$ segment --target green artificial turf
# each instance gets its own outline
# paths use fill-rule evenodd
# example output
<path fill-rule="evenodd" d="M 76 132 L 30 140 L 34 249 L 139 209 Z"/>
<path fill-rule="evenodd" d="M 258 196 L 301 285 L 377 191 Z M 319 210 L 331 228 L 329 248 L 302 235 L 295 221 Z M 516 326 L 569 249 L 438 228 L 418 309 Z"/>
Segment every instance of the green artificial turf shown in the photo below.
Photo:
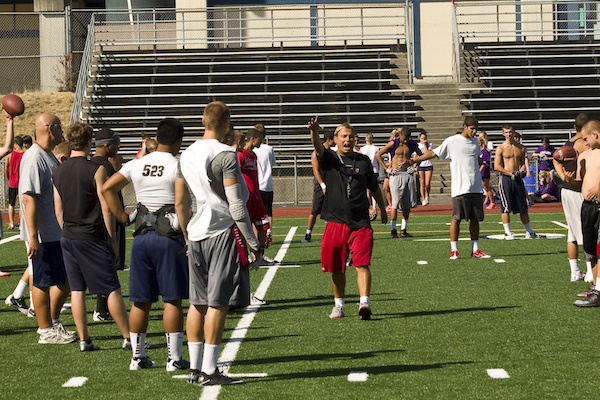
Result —
<path fill-rule="evenodd" d="M 292 227 L 299 227 L 267 291 L 268 304 L 256 313 L 228 373 L 256 376 L 245 378 L 247 385 L 221 388 L 218 399 L 545 399 L 592 398 L 594 391 L 588 380 L 593 367 L 592 333 L 600 309 L 578 309 L 571 304 L 576 294 L 588 287 L 582 282 L 571 283 L 564 238 L 508 241 L 481 238 L 480 246 L 492 259 L 470 259 L 470 241 L 459 241 L 460 259 L 449 260 L 448 215 L 413 215 L 409 227 L 413 239 L 389 239 L 389 226 L 374 222 L 375 244 L 372 266 L 373 281 L 371 297 L 373 321 L 359 321 L 355 270 L 349 269 L 346 303 L 347 318 L 332 321 L 327 317 L 333 304 L 329 275 L 320 272 L 319 253 L 323 222 L 318 221 L 311 243 L 299 243 L 304 236 L 305 219 L 276 219 L 273 245 L 266 253 L 274 258 Z M 77 345 L 37 345 L 36 321 L 0 303 L 0 398 L 55 399 L 199 399 L 203 390 L 164 370 L 166 350 L 161 318 L 161 303 L 153 305 L 148 341 L 164 346 L 147 352 L 159 367 L 152 370 L 128 371 L 130 353 L 121 350 L 118 330 L 114 322 L 92 323 L 91 313 L 96 301 L 90 295 L 88 305 L 90 334 L 103 350 L 90 353 L 80 353 Z M 14 288 L 26 263 L 24 244 L 17 240 L 0 245 L 1 268 L 13 275 L 0 279 L 0 298 L 4 299 Z M 531 214 L 533 228 L 540 234 L 566 234 L 563 214 Z M 492 214 L 481 225 L 481 236 L 503 234 L 499 214 Z M 225 331 L 225 343 L 244 314 L 243 310 L 230 314 Z M 75 376 L 88 377 L 88 381 L 80 388 L 62 388 L 63 383 Z M 251 274 L 252 288 L 256 289 L 268 272 L 265 268 Z M 511 376 L 507 379 L 492 379 L 486 370 L 502 368 Z M 350 372 L 368 373 L 366 382 L 348 382 Z M 125 296 L 128 291 L 128 272 L 118 272 Z M 70 311 L 61 316 L 67 328 L 75 330 Z M 517 217 L 513 217 L 512 230 L 521 235 L 525 232 Z M 461 238 L 468 239 L 468 225 L 463 222 Z"/>

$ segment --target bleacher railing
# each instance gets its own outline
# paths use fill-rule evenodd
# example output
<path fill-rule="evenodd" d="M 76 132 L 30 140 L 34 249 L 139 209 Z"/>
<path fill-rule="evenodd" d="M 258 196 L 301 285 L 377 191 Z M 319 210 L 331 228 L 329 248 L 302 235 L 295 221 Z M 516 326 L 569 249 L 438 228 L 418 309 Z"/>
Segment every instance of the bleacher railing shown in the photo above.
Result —
<path fill-rule="evenodd" d="M 103 46 L 116 46 L 127 49 L 166 49 L 211 48 L 317 46 L 388 44 L 406 44 L 405 3 L 391 3 L 354 6 L 321 4 L 246 6 L 199 9 L 149 9 L 97 12 L 96 19 L 97 42 Z"/>
<path fill-rule="evenodd" d="M 73 105 L 70 121 L 70 125 L 81 119 L 82 104 L 87 84 L 87 80 L 90 73 L 95 45 L 95 30 L 94 15 L 92 15 L 88 30 L 85 46 L 81 61 Z"/>

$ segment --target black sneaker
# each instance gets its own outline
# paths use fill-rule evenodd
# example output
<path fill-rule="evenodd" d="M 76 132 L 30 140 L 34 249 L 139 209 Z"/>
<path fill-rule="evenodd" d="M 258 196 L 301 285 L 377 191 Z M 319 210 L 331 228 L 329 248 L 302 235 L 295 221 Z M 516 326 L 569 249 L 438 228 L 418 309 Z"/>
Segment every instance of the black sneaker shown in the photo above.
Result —
<path fill-rule="evenodd" d="M 413 235 L 409 233 L 405 230 L 401 230 L 400 237 L 403 238 L 408 238 L 413 237 Z"/>
<path fill-rule="evenodd" d="M 200 385 L 205 386 L 214 386 L 218 385 L 218 386 L 242 384 L 246 383 L 243 380 L 235 379 L 231 377 L 224 375 L 218 370 L 211 375 L 201 372 L 202 379 L 201 377 Z"/>
<path fill-rule="evenodd" d="M 131 370 L 139 370 L 153 368 L 157 365 L 149 358 L 147 357 L 135 357 L 131 359 L 131 360 L 129 368 Z"/>
<path fill-rule="evenodd" d="M 390 237 L 394 239 L 399 237 L 398 234 L 398 233 L 396 229 L 392 229 L 390 233 Z"/>
<path fill-rule="evenodd" d="M 311 242 L 312 236 L 310 233 L 306 233 L 304 239 L 300 242 L 305 243 Z"/>
<path fill-rule="evenodd" d="M 188 378 L 187 379 L 188 383 L 196 385 L 201 385 L 201 374 L 199 370 L 191 369 L 188 374 Z"/>
<path fill-rule="evenodd" d="M 19 311 L 25 315 L 29 314 L 28 313 L 29 308 L 25 302 L 23 298 L 15 298 L 12 293 L 6 298 L 5 303 L 6 305 L 14 307 Z"/>
<path fill-rule="evenodd" d="M 97 322 L 110 321 L 113 319 L 110 314 L 109 312 L 103 313 L 95 310 L 93 313 L 93 321 Z"/>
<path fill-rule="evenodd" d="M 600 305 L 600 292 L 596 290 L 592 290 L 587 298 L 577 300 L 572 304 L 578 307 L 599 307 Z"/>

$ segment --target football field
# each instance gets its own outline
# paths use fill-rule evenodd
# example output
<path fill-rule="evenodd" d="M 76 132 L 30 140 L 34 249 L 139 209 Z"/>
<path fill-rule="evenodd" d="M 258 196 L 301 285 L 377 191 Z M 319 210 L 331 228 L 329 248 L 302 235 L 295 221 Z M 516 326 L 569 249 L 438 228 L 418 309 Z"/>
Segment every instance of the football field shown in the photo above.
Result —
<path fill-rule="evenodd" d="M 233 312 L 228 319 L 220 360 L 227 373 L 243 378 L 247 384 L 239 386 L 202 388 L 188 384 L 183 373 L 167 373 L 164 368 L 167 352 L 162 327 L 161 304 L 156 302 L 151 313 L 148 341 L 159 346 L 147 352 L 158 367 L 150 370 L 128 371 L 131 353 L 121 350 L 121 339 L 115 323 L 91 321 L 96 297 L 88 296 L 89 332 L 101 351 L 81 353 L 77 345 L 37 345 L 36 321 L 5 305 L 3 300 L 12 292 L 27 261 L 23 242 L 9 238 L 16 233 L 7 230 L 0 246 L 1 268 L 12 276 L 0 279 L 0 399 L 428 399 L 590 399 L 595 393 L 591 380 L 595 364 L 595 351 L 592 345 L 600 310 L 574 308 L 575 295 L 588 287 L 584 282 L 571 283 L 566 253 L 566 227 L 563 213 L 530 213 L 534 230 L 544 236 L 540 239 L 524 239 L 524 229 L 517 216 L 511 218 L 515 241 L 499 240 L 503 233 L 499 213 L 493 213 L 481 225 L 480 248 L 493 257 L 486 259 L 471 259 L 467 224 L 463 222 L 458 260 L 449 260 L 448 227 L 449 215 L 412 215 L 409 226 L 413 239 L 390 239 L 389 226 L 374 222 L 375 246 L 372 264 L 373 280 L 371 298 L 373 321 L 359 321 L 355 270 L 347 272 L 346 318 L 331 321 L 328 317 L 333 305 L 329 275 L 321 273 L 319 252 L 323 221 L 318 220 L 311 243 L 301 243 L 305 230 L 306 218 L 276 218 L 273 245 L 266 254 L 281 261 L 280 265 L 251 272 L 251 283 L 258 296 L 268 300 L 268 305 Z M 69 310 L 60 316 L 67 329 L 76 330 Z M 128 272 L 119 272 L 127 307 Z"/>

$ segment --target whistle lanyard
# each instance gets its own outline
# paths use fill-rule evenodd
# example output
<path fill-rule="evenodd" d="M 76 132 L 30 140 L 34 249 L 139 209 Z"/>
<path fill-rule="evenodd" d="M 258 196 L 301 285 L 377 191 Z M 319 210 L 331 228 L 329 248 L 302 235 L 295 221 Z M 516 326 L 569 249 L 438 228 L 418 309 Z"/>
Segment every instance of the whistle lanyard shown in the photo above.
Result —
<path fill-rule="evenodd" d="M 342 158 L 339 153 L 336 152 L 337 155 L 341 164 L 342 164 L 342 173 L 346 175 L 347 175 L 347 179 L 346 190 L 347 198 L 350 198 L 351 194 L 351 183 L 353 179 L 353 174 L 355 173 L 356 161 L 356 154 L 354 153 L 353 157 L 352 168 L 349 173 L 348 173 L 344 170 L 348 168 L 345 164 Z"/>

